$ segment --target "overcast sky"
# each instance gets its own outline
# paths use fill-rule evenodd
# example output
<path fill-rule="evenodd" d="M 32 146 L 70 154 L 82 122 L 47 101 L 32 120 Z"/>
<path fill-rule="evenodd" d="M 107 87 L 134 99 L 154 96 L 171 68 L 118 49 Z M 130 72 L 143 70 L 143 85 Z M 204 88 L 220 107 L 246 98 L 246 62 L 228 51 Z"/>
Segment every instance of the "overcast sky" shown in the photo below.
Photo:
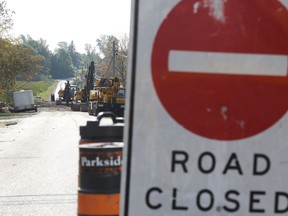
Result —
<path fill-rule="evenodd" d="M 26 35 L 29 34 L 33 39 L 37 40 L 41 38 L 45 39 L 49 45 L 50 50 L 52 51 L 57 47 L 57 43 L 61 41 L 69 43 L 73 40 L 76 46 L 77 52 L 84 52 L 84 44 L 89 43 L 96 46 L 96 40 L 101 35 L 113 35 L 117 36 L 125 34 L 129 35 L 130 25 L 131 0 L 7 0 L 7 7 L 17 13 L 13 16 L 14 24 L 13 32 L 15 36 L 22 34 Z M 283 4 L 288 8 L 288 0 L 279 0 Z"/>
<path fill-rule="evenodd" d="M 101 35 L 113 35 L 117 36 L 125 34 L 129 35 L 130 25 L 131 0 L 7 0 L 7 8 L 8 8 L 16 12 L 13 16 L 14 25 L 13 29 L 14 37 L 22 34 L 27 35 L 29 34 L 33 39 L 37 40 L 41 38 L 45 39 L 49 45 L 49 49 L 52 51 L 57 47 L 57 43 L 61 41 L 69 43 L 73 40 L 76 46 L 77 52 L 84 52 L 84 44 L 89 43 L 96 46 L 96 40 Z"/>

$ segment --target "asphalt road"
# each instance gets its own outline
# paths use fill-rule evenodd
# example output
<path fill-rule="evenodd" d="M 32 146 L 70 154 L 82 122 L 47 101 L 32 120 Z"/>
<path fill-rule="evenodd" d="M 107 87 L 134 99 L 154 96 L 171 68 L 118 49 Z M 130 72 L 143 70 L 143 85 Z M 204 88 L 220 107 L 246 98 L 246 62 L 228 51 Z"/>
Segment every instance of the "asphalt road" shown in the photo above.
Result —
<path fill-rule="evenodd" d="M 38 109 L 38 113 L 32 113 L 30 117 L 9 120 L 16 123 L 8 126 L 4 124 L 0 124 L 0 167 L 1 171 L 0 180 L 0 216 L 27 216 L 31 215 L 44 216 L 73 216 L 77 215 L 77 202 L 78 160 L 79 156 L 78 145 L 80 139 L 79 130 L 79 126 L 86 125 L 86 121 L 95 120 L 95 117 L 82 112 L 73 112 L 64 108 L 51 111 L 52 108 Z"/>

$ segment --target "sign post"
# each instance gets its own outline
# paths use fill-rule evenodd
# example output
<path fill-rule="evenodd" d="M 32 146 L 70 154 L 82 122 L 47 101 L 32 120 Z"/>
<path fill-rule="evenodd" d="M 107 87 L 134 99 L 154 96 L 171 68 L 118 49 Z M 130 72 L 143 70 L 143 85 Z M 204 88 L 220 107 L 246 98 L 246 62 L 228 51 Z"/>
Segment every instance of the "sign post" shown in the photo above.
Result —
<path fill-rule="evenodd" d="M 124 151 L 126 158 L 123 172 L 121 198 L 121 215 L 201 215 L 233 215 L 237 216 L 250 215 L 288 215 L 288 146 L 287 142 L 288 120 L 288 1 L 284 0 L 188 0 L 154 1 L 134 0 L 132 5 L 134 9 L 131 38 L 130 62 L 129 93 L 126 116 L 125 145 Z"/>

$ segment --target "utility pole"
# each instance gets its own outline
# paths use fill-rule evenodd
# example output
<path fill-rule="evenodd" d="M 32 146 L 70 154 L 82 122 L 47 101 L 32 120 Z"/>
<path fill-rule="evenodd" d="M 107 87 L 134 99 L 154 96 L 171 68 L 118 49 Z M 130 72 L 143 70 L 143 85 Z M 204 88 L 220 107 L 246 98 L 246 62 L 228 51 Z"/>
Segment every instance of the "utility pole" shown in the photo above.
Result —
<path fill-rule="evenodd" d="M 113 39 L 113 59 L 112 57 L 113 65 L 113 75 L 115 78 L 115 55 L 116 51 L 115 46 L 115 42 Z"/>

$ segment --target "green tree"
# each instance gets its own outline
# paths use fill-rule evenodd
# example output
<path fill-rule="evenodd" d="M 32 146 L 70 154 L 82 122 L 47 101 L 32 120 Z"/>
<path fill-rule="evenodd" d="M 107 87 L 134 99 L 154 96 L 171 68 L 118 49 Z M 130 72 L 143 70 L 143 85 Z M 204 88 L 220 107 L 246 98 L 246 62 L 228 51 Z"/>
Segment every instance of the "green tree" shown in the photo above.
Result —
<path fill-rule="evenodd" d="M 115 36 L 111 35 L 103 35 L 98 39 L 96 41 L 97 47 L 99 51 L 99 56 L 101 56 L 100 61 L 97 62 L 97 66 L 96 67 L 98 71 L 102 76 L 107 77 L 112 77 L 113 75 L 113 66 L 112 68 L 113 54 L 114 50 L 113 49 L 113 42 L 114 40 L 115 44 L 118 44 L 118 40 Z"/>
<path fill-rule="evenodd" d="M 15 86 L 16 78 L 22 80 L 31 80 L 33 75 L 42 69 L 41 64 L 43 60 L 43 57 L 39 55 L 35 55 L 33 49 L 25 46 L 21 44 L 15 42 L 13 43 L 7 39 L 0 39 L 0 95 L 2 95 L 9 91 L 13 90 Z"/>
<path fill-rule="evenodd" d="M 126 84 L 128 59 L 128 47 L 129 39 L 127 35 L 123 35 L 119 40 L 118 46 L 116 49 L 116 59 L 115 61 L 116 73 L 121 79 L 125 87 Z"/>
<path fill-rule="evenodd" d="M 86 53 L 82 55 L 82 67 L 87 68 L 90 66 L 91 61 L 98 62 L 95 60 L 99 57 L 98 56 L 96 52 L 96 48 L 90 44 L 86 43 L 88 44 L 85 44 L 85 51 Z"/>
<path fill-rule="evenodd" d="M 33 75 L 44 68 L 41 65 L 43 61 L 43 57 L 36 54 L 32 48 L 23 45 L 16 40 L 9 39 L 8 36 L 9 31 L 13 26 L 12 15 L 14 12 L 6 8 L 6 0 L 0 0 L 0 95 L 3 95 L 15 88 L 16 79 L 27 80 L 31 80 Z"/>
<path fill-rule="evenodd" d="M 68 52 L 68 46 L 66 42 L 61 42 L 59 43 L 58 44 L 59 48 L 54 51 L 56 52 L 52 55 L 51 62 L 52 77 L 55 78 L 69 78 L 74 77 L 74 69 L 71 56 L 70 55 Z"/>
<path fill-rule="evenodd" d="M 57 44 L 59 48 L 57 49 L 62 49 L 66 51 L 67 53 L 68 51 L 68 43 L 66 42 L 58 42 L 58 44 Z"/>
<path fill-rule="evenodd" d="M 6 0 L 0 0 L 0 38 L 3 38 L 13 26 L 14 22 L 13 24 L 12 16 L 14 13 L 15 12 L 11 10 L 6 7 L 7 5 L 7 4 Z"/>
<path fill-rule="evenodd" d="M 32 39 L 32 37 L 28 35 L 26 37 L 23 35 L 21 35 L 21 40 L 23 44 L 33 49 L 34 49 L 35 56 L 36 55 L 41 55 L 44 59 L 42 63 L 43 68 L 42 70 L 38 72 L 37 76 L 34 76 L 35 79 L 44 79 L 50 76 L 51 74 L 51 58 L 52 54 L 47 43 L 44 39 L 40 38 L 41 39 L 37 40 Z"/>
<path fill-rule="evenodd" d="M 127 69 L 127 64 L 128 46 L 129 38 L 125 35 L 123 36 L 119 39 L 112 35 L 103 35 L 98 39 L 96 41 L 99 52 L 98 56 L 101 56 L 96 65 L 96 67 L 99 73 L 106 77 L 110 77 L 114 76 L 114 72 L 113 70 L 115 70 L 115 76 L 117 76 L 121 78 L 125 86 L 125 84 Z M 113 69 L 113 61 L 115 61 L 115 68 Z M 115 47 L 113 47 L 113 41 L 115 45 Z M 114 59 L 112 58 L 115 57 Z"/>
<path fill-rule="evenodd" d="M 80 66 L 81 57 L 80 53 L 77 52 L 73 40 L 72 40 L 68 47 L 68 51 L 71 57 L 72 61 L 74 67 L 78 69 Z"/>

